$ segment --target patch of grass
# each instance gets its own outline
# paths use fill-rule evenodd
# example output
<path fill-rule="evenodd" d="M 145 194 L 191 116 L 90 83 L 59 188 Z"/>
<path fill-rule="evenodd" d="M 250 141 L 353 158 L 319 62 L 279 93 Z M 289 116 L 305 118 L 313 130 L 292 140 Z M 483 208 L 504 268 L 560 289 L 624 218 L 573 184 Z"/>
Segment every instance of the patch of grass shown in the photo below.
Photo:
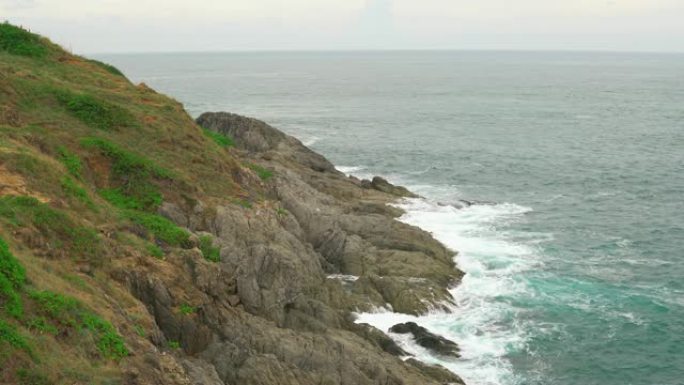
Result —
<path fill-rule="evenodd" d="M 128 355 L 123 338 L 119 335 L 111 324 L 83 306 L 79 301 L 74 298 L 47 291 L 40 292 L 33 292 L 29 295 L 37 304 L 40 312 L 46 316 L 62 328 L 75 328 L 88 331 L 95 337 L 97 348 L 104 357 L 109 359 L 118 360 Z"/>
<path fill-rule="evenodd" d="M 77 184 L 70 176 L 65 176 L 60 179 L 61 186 L 63 190 L 67 195 L 75 198 L 82 203 L 83 203 L 92 208 L 96 207 L 95 206 L 85 189 Z"/>
<path fill-rule="evenodd" d="M 74 318 L 75 318 L 80 310 L 80 304 L 76 299 L 60 294 L 47 291 L 30 292 L 30 298 L 36 302 L 41 312 L 50 317 L 50 319 L 58 321 L 66 326 L 76 326 Z"/>
<path fill-rule="evenodd" d="M 119 106 L 87 94 L 78 94 L 63 90 L 55 92 L 58 99 L 70 114 L 89 126 L 98 129 L 108 131 L 118 127 L 124 127 L 133 126 L 135 122 L 134 116 L 130 112 Z"/>
<path fill-rule="evenodd" d="M 77 179 L 81 179 L 82 163 L 79 157 L 75 154 L 71 152 L 63 146 L 57 148 L 59 159 L 68 171 L 73 177 Z"/>
<path fill-rule="evenodd" d="M 232 200 L 232 202 L 242 207 L 247 209 L 251 209 L 253 206 L 251 202 L 245 199 L 236 198 Z"/>
<path fill-rule="evenodd" d="M 221 259 L 220 254 L 220 249 L 213 246 L 213 239 L 210 235 L 206 235 L 199 238 L 200 242 L 200 249 L 205 259 L 212 262 L 220 262 Z"/>
<path fill-rule="evenodd" d="M 146 332 L 144 328 L 140 325 L 137 324 L 133 326 L 136 333 L 139 336 L 144 338 L 146 336 Z"/>
<path fill-rule="evenodd" d="M 153 234 L 156 239 L 173 247 L 185 247 L 189 246 L 189 233 L 164 217 L 154 214 L 132 210 L 126 210 L 124 215 L 133 222 L 143 227 Z"/>
<path fill-rule="evenodd" d="M 18 332 L 17 328 L 1 319 L 0 320 L 0 343 L 7 343 L 12 347 L 16 349 L 20 349 L 25 351 L 30 354 L 32 354 L 32 350 L 26 338 Z"/>
<path fill-rule="evenodd" d="M 147 245 L 147 252 L 152 256 L 158 259 L 164 259 L 164 251 L 157 245 L 151 243 Z"/>
<path fill-rule="evenodd" d="M 112 65 L 94 59 L 84 58 L 85 60 L 98 66 L 102 68 L 106 71 L 112 74 L 120 76 L 125 77 L 125 76 L 119 69 Z"/>
<path fill-rule="evenodd" d="M 246 165 L 257 174 L 261 180 L 266 181 L 271 178 L 272 178 L 274 174 L 273 171 L 256 164 L 250 163 Z"/>
<path fill-rule="evenodd" d="M 180 349 L 180 343 L 178 341 L 172 340 L 168 342 L 169 349 L 170 348 L 175 350 Z"/>
<path fill-rule="evenodd" d="M 276 209 L 276 215 L 279 217 L 283 217 L 287 215 L 288 213 L 287 209 L 281 208 L 280 207 Z"/>
<path fill-rule="evenodd" d="M 42 58 L 46 56 L 48 52 L 48 49 L 39 36 L 19 27 L 12 25 L 7 22 L 0 24 L 0 50 L 5 51 L 11 54 L 35 58 Z"/>
<path fill-rule="evenodd" d="M 116 207 L 124 209 L 141 210 L 151 209 L 158 207 L 162 202 L 162 196 L 153 185 L 147 185 L 143 187 L 138 187 L 135 196 L 127 195 L 122 188 L 104 189 L 99 190 L 99 194 L 106 200 Z"/>
<path fill-rule="evenodd" d="M 20 291 L 24 284 L 26 279 L 25 271 L 23 267 L 10 251 L 6 242 L 0 238 L 0 303 L 8 315 L 19 319 L 23 314 L 23 306 Z"/>
<path fill-rule="evenodd" d="M 47 318 L 41 316 L 36 318 L 31 319 L 26 325 L 29 330 L 38 332 L 40 334 L 50 334 L 55 335 L 59 332 L 57 328 L 48 321 Z"/>
<path fill-rule="evenodd" d="M 27 226 L 32 224 L 38 231 L 49 239 L 50 246 L 55 249 L 64 249 L 71 253 L 73 257 L 84 257 L 95 262 L 103 250 L 100 239 L 96 232 L 92 229 L 76 225 L 69 217 L 32 197 L 22 196 L 2 196 L 0 200 L 0 217 L 4 218 L 11 224 L 15 226 Z"/>
<path fill-rule="evenodd" d="M 118 360 L 127 356 L 128 352 L 123 339 L 116 331 L 112 325 L 98 316 L 92 313 L 86 313 L 82 315 L 82 320 L 84 328 L 89 330 L 94 334 L 98 336 L 97 346 L 100 351 L 106 358 Z"/>
<path fill-rule="evenodd" d="M 179 310 L 181 314 L 185 315 L 194 314 L 197 310 L 196 308 L 189 305 L 185 303 L 184 303 L 180 305 Z"/>
<path fill-rule="evenodd" d="M 214 131 L 210 130 L 206 128 L 202 128 L 204 134 L 211 139 L 218 145 L 222 147 L 234 147 L 234 142 L 232 138 L 224 134 L 218 133 Z"/>
<path fill-rule="evenodd" d="M 127 209 L 153 211 L 162 203 L 162 197 L 157 187 L 150 182 L 151 178 L 168 179 L 172 178 L 171 172 L 158 166 L 148 159 L 136 154 L 122 149 L 113 143 L 103 138 L 82 138 L 81 143 L 84 147 L 97 149 L 112 161 L 112 182 L 119 186 L 112 189 L 105 189 L 100 192 L 104 198 L 117 207 Z"/>
<path fill-rule="evenodd" d="M 16 375 L 19 381 L 19 385 L 51 385 L 52 381 L 44 374 L 35 370 L 22 368 L 16 371 Z"/>

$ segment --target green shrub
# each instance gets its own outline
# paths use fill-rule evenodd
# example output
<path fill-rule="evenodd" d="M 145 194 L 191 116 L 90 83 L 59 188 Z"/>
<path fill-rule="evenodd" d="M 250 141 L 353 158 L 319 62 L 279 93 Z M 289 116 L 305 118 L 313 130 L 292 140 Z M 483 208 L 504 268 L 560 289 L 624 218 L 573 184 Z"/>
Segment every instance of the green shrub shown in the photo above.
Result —
<path fill-rule="evenodd" d="M 232 138 L 231 138 L 225 134 L 218 133 L 209 129 L 203 128 L 204 134 L 211 139 L 218 145 L 222 147 L 230 147 L 234 146 L 234 142 Z"/>
<path fill-rule="evenodd" d="M 10 224 L 17 226 L 25 226 L 32 225 L 45 236 L 49 238 L 51 247 L 65 249 L 75 256 L 85 257 L 95 262 L 102 250 L 100 239 L 93 229 L 75 225 L 69 217 L 32 197 L 22 196 L 2 196 L 0 200 L 0 217 L 4 217 Z"/>
<path fill-rule="evenodd" d="M 184 303 L 185 304 L 181 304 L 179 308 L 181 314 L 187 315 L 195 313 L 197 310 L 196 308 Z"/>
<path fill-rule="evenodd" d="M 171 246 L 178 247 L 187 247 L 189 244 L 189 233 L 185 230 L 179 227 L 169 220 L 161 216 L 144 212 L 129 210 L 125 210 L 125 216 L 130 220 L 146 229 L 153 234 L 156 239 Z"/>
<path fill-rule="evenodd" d="M 81 179 L 81 175 L 82 165 L 80 158 L 75 154 L 71 152 L 66 148 L 60 145 L 57 150 L 59 155 L 59 159 L 66 168 L 71 175 L 77 179 Z"/>
<path fill-rule="evenodd" d="M 251 163 L 247 166 L 251 169 L 259 176 L 259 178 L 265 181 L 269 179 L 274 175 L 273 171 L 270 170 L 256 164 L 251 164 Z"/>
<path fill-rule="evenodd" d="M 47 56 L 48 50 L 46 46 L 38 35 L 31 33 L 24 29 L 5 22 L 0 25 L 0 50 L 5 51 L 11 54 L 37 58 L 41 58 Z"/>
<path fill-rule="evenodd" d="M 167 342 L 169 343 L 168 344 L 169 348 L 176 350 L 176 349 L 180 349 L 180 343 L 178 341 L 172 340 Z"/>
<path fill-rule="evenodd" d="M 117 207 L 127 209 L 154 211 L 162 203 L 162 197 L 157 187 L 150 182 L 151 178 L 171 179 L 172 175 L 169 171 L 158 166 L 151 161 L 139 155 L 122 149 L 113 143 L 102 138 L 83 138 L 80 143 L 85 147 L 98 149 L 105 156 L 112 160 L 112 182 L 120 187 L 102 190 L 100 192 L 104 198 Z"/>
<path fill-rule="evenodd" d="M 211 236 L 207 235 L 200 237 L 200 249 L 205 259 L 212 262 L 220 262 L 220 249 L 213 246 L 213 240 Z"/>
<path fill-rule="evenodd" d="M 56 92 L 57 98 L 70 114 L 89 126 L 106 131 L 118 127 L 134 125 L 135 120 L 132 114 L 121 107 L 106 101 L 98 99 L 88 94 L 78 94 L 62 90 Z"/>
<path fill-rule="evenodd" d="M 26 279 L 25 271 L 23 267 L 10 251 L 6 242 L 0 238 L 0 302 L 10 316 L 17 318 L 21 317 L 23 313 L 23 306 L 21 298 L 20 291 L 24 284 Z"/>

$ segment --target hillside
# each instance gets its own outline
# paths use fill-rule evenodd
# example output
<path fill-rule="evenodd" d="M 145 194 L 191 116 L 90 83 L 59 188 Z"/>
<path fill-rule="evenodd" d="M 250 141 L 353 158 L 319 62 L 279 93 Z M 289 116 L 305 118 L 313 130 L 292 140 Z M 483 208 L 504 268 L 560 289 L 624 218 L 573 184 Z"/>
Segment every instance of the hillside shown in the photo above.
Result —
<path fill-rule="evenodd" d="M 67 53 L 44 38 L 9 24 L 0 24 L 0 371 L 0 384 L 429 384 L 460 383 L 460 379 L 443 368 L 401 359 L 406 353 L 381 331 L 354 323 L 352 313 L 389 305 L 396 312 L 419 314 L 450 300 L 447 288 L 458 283 L 462 274 L 454 267 L 453 254 L 426 233 L 395 220 L 402 212 L 386 204 L 412 194 L 379 178 L 369 182 L 347 177 L 297 140 L 257 120 L 226 113 L 205 113 L 195 123 L 178 102 L 143 85 L 134 85 L 113 66 Z"/>

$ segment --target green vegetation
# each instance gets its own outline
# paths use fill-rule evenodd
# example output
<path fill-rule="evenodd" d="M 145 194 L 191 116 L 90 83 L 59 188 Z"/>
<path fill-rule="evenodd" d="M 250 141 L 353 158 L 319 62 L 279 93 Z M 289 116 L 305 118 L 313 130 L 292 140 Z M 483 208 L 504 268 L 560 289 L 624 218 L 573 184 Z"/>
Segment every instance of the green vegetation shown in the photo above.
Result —
<path fill-rule="evenodd" d="M 66 148 L 60 145 L 57 150 L 59 155 L 59 159 L 68 171 L 73 177 L 77 179 L 81 179 L 83 177 L 81 176 L 82 164 L 80 158 L 75 154 L 71 152 Z"/>
<path fill-rule="evenodd" d="M 139 155 L 122 149 L 113 143 L 104 139 L 91 137 L 82 139 L 81 143 L 84 147 L 97 149 L 112 161 L 112 182 L 120 186 L 115 188 L 101 190 L 100 194 L 117 208 L 153 211 L 162 203 L 162 197 L 157 186 L 151 183 L 152 178 L 170 179 L 172 176 L 170 172 L 158 166 L 149 160 Z"/>
<path fill-rule="evenodd" d="M 77 184 L 70 176 L 65 176 L 60 179 L 61 186 L 63 190 L 67 195 L 75 198 L 79 201 L 87 205 L 92 208 L 95 207 L 93 203 L 85 189 Z"/>
<path fill-rule="evenodd" d="M 203 130 L 204 134 L 211 139 L 217 144 L 222 147 L 234 147 L 234 140 L 225 134 L 218 133 L 214 131 L 210 130 L 204 127 Z"/>
<path fill-rule="evenodd" d="M 181 314 L 186 315 L 192 314 L 196 312 L 197 310 L 196 308 L 189 305 L 185 303 L 184 303 L 180 305 L 179 310 Z"/>
<path fill-rule="evenodd" d="M 0 24 L 0 51 L 5 51 L 11 54 L 36 58 L 42 58 L 46 56 L 48 52 L 47 46 L 38 35 L 31 33 L 20 27 L 14 26 L 6 22 Z"/>
<path fill-rule="evenodd" d="M 63 249 L 71 253 L 73 257 L 85 257 L 95 262 L 102 249 L 97 233 L 92 229 L 76 225 L 69 217 L 32 197 L 22 196 L 2 196 L 0 200 L 0 218 L 4 218 L 13 226 L 24 226 L 32 225 L 43 235 L 49 239 L 51 247 L 55 250 Z"/>
<path fill-rule="evenodd" d="M 39 308 L 39 312 L 50 319 L 58 330 L 73 328 L 89 331 L 96 339 L 96 345 L 98 349 L 105 358 L 117 360 L 122 358 L 128 355 L 123 339 L 116 331 L 112 325 L 84 307 L 80 302 L 73 298 L 49 291 L 31 292 L 30 297 L 35 301 Z"/>
<path fill-rule="evenodd" d="M 251 163 L 247 165 L 250 169 L 251 169 L 258 175 L 261 180 L 265 181 L 273 177 L 274 173 L 270 170 L 256 164 Z"/>
<path fill-rule="evenodd" d="M 26 279 L 25 271 L 23 267 L 10 251 L 6 242 L 0 238 L 0 304 L 11 317 L 20 318 L 23 314 L 23 306 L 20 294 L 20 291 L 24 284 Z"/>
<path fill-rule="evenodd" d="M 33 319 L 28 322 L 26 326 L 30 329 L 28 330 L 36 331 L 41 334 L 50 334 L 55 335 L 59 332 L 57 328 L 49 322 L 47 318 L 42 316 Z"/>
<path fill-rule="evenodd" d="M 141 337 L 145 337 L 146 335 L 145 329 L 140 325 L 136 324 L 135 326 L 134 324 L 134 329 L 137 335 Z"/>
<path fill-rule="evenodd" d="M 170 348 L 175 350 L 180 349 L 180 343 L 178 341 L 172 340 L 168 342 L 169 349 Z"/>
<path fill-rule="evenodd" d="M 171 246 L 178 247 L 185 247 L 189 246 L 189 233 L 185 230 L 179 227 L 169 220 L 161 216 L 154 214 L 132 210 L 126 210 L 125 215 L 128 219 L 141 226 L 153 234 L 156 239 Z"/>
<path fill-rule="evenodd" d="M 164 257 L 164 251 L 157 245 L 151 243 L 147 245 L 147 252 L 152 256 L 158 259 L 163 259 Z"/>
<path fill-rule="evenodd" d="M 74 93 L 67 91 L 61 90 L 55 92 L 58 100 L 62 103 L 69 113 L 89 126 L 98 129 L 107 131 L 117 127 L 130 126 L 134 126 L 134 117 L 126 110 L 109 102 L 99 99 L 91 95 Z"/>
<path fill-rule="evenodd" d="M 236 198 L 232 200 L 232 202 L 242 207 L 247 209 L 251 209 L 253 206 L 251 202 L 245 199 L 242 199 Z"/>
<path fill-rule="evenodd" d="M 21 368 L 16 373 L 20 385 L 51 385 L 52 381 L 44 374 L 38 371 Z"/>
<path fill-rule="evenodd" d="M 153 185 L 136 186 L 137 196 L 127 195 L 122 188 L 105 189 L 99 190 L 99 194 L 106 200 L 116 207 L 124 209 L 140 210 L 153 209 L 159 206 L 162 201 L 162 196 Z"/>
<path fill-rule="evenodd" d="M 206 235 L 200 237 L 200 249 L 205 259 L 212 262 L 220 262 L 220 249 L 213 246 L 213 241 L 212 236 Z"/>
<path fill-rule="evenodd" d="M 84 61 L 85 60 L 98 66 L 102 68 L 106 71 L 112 74 L 119 76 L 125 77 L 125 76 L 119 69 L 112 65 L 93 59 L 84 58 Z"/>
<path fill-rule="evenodd" d="M 288 213 L 287 209 L 281 208 L 280 207 L 276 209 L 276 215 L 279 217 L 283 217 L 287 215 Z"/>
<path fill-rule="evenodd" d="M 0 319 L 0 343 L 6 343 L 14 348 L 23 350 L 31 354 L 31 349 L 29 344 L 25 337 L 21 335 L 18 331 L 16 327 Z"/>

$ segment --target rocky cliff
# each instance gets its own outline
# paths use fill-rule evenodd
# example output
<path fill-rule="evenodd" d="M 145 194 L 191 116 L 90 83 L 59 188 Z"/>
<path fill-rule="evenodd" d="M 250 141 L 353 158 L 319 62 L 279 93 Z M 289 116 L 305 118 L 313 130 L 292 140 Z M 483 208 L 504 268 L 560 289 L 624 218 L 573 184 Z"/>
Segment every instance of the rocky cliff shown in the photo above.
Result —
<path fill-rule="evenodd" d="M 462 383 L 457 376 L 438 366 L 429 366 L 412 359 L 380 330 L 354 322 L 353 312 L 388 306 L 397 312 L 419 314 L 451 300 L 447 288 L 457 284 L 462 274 L 454 267 L 453 254 L 425 232 L 396 220 L 402 211 L 387 204 L 413 194 L 378 177 L 369 182 L 343 175 L 327 159 L 305 147 L 301 142 L 260 121 L 228 113 L 204 113 L 194 122 L 177 102 L 144 86 L 131 84 L 116 68 L 72 55 L 42 38 L 5 23 L 0 28 L 0 315 L 0 383 L 137 384 L 433 384 Z M 457 347 L 434 336 L 434 340 L 457 351 Z"/>

